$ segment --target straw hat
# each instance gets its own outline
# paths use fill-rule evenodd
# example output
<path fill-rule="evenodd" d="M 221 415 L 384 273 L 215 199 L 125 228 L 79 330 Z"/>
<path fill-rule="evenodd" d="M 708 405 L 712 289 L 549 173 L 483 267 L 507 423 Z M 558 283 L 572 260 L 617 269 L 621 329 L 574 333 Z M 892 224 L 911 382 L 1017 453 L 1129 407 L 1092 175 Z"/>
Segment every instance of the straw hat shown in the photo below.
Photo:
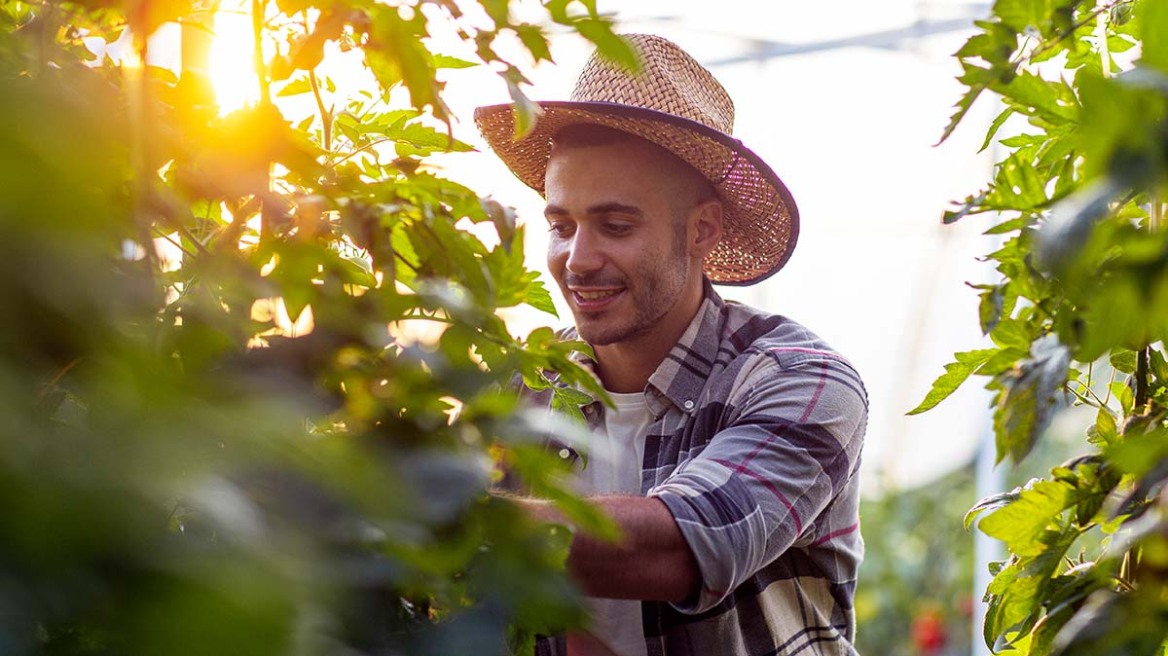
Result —
<path fill-rule="evenodd" d="M 477 125 L 492 149 L 523 182 L 544 195 L 545 175 L 554 133 L 573 124 L 596 124 L 624 131 L 664 147 L 694 167 L 714 185 L 724 204 L 723 238 L 703 263 L 705 272 L 712 282 L 728 285 L 746 285 L 765 279 L 779 270 L 791 256 L 798 234 L 798 212 L 790 193 L 770 167 L 732 135 L 734 108 L 728 93 L 703 66 L 669 40 L 651 35 L 624 35 L 641 60 L 641 72 L 635 75 L 594 53 L 581 74 L 569 101 L 540 101 L 541 113 L 530 132 L 516 141 L 512 104 L 479 107 L 474 114 Z"/>

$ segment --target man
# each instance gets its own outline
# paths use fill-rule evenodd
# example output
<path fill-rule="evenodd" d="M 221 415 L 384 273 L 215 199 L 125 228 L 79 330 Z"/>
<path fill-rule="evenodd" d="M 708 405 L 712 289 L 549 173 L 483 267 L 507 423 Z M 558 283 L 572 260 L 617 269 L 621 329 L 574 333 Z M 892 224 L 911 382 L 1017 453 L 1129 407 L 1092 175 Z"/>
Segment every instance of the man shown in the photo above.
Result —
<path fill-rule="evenodd" d="M 615 406 L 586 405 L 594 456 L 579 474 L 582 490 L 613 517 L 623 534 L 616 545 L 577 535 L 570 551 L 568 569 L 593 604 L 590 630 L 540 642 L 539 654 L 675 656 L 853 654 L 853 589 L 863 548 L 858 529 L 858 470 L 867 410 L 863 385 L 853 368 L 812 333 L 789 319 L 721 300 L 710 284 L 750 284 L 773 274 L 786 262 L 796 241 L 798 216 L 788 190 L 769 167 L 731 135 L 733 103 L 711 74 L 674 44 L 657 36 L 627 36 L 643 62 L 635 76 L 595 56 L 584 69 L 570 102 L 545 102 L 533 132 L 515 141 L 511 106 L 480 107 L 475 119 L 493 149 L 524 182 L 545 195 L 550 240 L 548 265 L 574 316 L 577 333 L 596 353 L 589 365 L 615 400 Z M 537 517 L 555 519 L 552 509 L 532 501 Z"/>

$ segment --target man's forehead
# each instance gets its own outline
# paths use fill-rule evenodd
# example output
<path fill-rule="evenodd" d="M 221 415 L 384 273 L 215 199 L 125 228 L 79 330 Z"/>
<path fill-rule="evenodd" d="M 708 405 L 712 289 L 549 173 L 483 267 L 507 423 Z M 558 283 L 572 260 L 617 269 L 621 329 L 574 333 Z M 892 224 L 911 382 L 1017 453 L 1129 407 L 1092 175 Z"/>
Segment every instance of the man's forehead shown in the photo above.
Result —
<path fill-rule="evenodd" d="M 705 190 L 711 184 L 688 164 L 658 146 L 636 138 L 598 145 L 586 145 L 575 142 L 562 143 L 553 147 L 545 175 L 544 194 L 548 204 L 565 207 L 574 212 L 584 211 L 581 206 L 609 202 L 640 207 L 647 213 L 663 210 L 668 206 L 687 206 L 708 195 Z"/>

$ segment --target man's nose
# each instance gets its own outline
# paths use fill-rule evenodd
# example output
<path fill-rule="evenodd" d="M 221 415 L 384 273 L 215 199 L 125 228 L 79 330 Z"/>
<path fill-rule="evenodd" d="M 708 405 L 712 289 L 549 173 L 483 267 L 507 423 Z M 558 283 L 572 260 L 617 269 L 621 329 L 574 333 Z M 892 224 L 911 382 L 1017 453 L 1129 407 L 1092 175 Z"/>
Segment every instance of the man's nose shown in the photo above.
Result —
<path fill-rule="evenodd" d="M 569 249 L 566 267 L 568 271 L 579 274 L 592 272 L 600 269 L 603 265 L 603 252 L 596 238 L 585 231 L 580 230 L 574 235 Z"/>

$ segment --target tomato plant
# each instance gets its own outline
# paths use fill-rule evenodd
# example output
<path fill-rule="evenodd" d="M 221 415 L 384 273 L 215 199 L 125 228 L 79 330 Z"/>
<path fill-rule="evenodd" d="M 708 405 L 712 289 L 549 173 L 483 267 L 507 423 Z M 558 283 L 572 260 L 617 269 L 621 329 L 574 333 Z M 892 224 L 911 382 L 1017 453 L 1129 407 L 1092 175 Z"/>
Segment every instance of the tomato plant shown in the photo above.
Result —
<path fill-rule="evenodd" d="M 1022 125 L 999 142 L 1008 150 L 987 187 L 945 214 L 945 223 L 980 215 L 993 223 L 986 232 L 1001 236 L 1002 246 L 985 258 L 998 270 L 999 282 L 979 286 L 981 327 L 993 346 L 958 354 L 914 413 L 928 410 L 971 376 L 984 377 L 991 392 L 998 459 L 1020 461 L 1032 451 L 1057 412 L 1073 404 L 1092 408 L 1095 421 L 1084 427 L 1085 453 L 1050 470 L 1049 476 L 977 503 L 966 520 L 1007 545 L 1009 559 L 994 565 L 984 637 L 1001 654 L 1163 654 L 1168 647 L 1168 441 L 1168 367 L 1163 340 L 1168 333 L 1168 230 L 1163 222 L 1168 175 L 1168 2 L 1153 0 L 1107 2 L 1001 0 L 957 54 L 966 91 L 944 136 L 948 137 L 978 96 L 988 91 L 1004 105 L 985 138 L 987 147 L 1005 125 Z M 1087 548 L 1083 538 L 1102 532 L 1102 546 Z"/>
<path fill-rule="evenodd" d="M 4 654 L 508 653 L 529 650 L 531 635 L 582 621 L 577 595 L 561 572 L 568 536 L 527 522 L 510 502 L 486 494 L 501 463 L 545 489 L 563 490 L 556 458 L 542 453 L 538 436 L 566 428 L 521 412 L 504 384 L 517 371 L 533 386 L 547 385 L 549 372 L 586 386 L 593 384 L 548 328 L 513 337 L 497 311 L 524 303 L 554 313 L 546 287 L 524 264 L 522 231 L 509 210 L 438 174 L 430 155 L 468 149 L 450 136 L 440 68 L 485 65 L 498 72 L 530 122 L 521 67 L 496 53 L 500 41 L 515 40 L 535 61 L 548 59 L 546 24 L 578 31 L 611 56 L 631 64 L 629 51 L 591 1 L 547 0 L 543 24 L 515 21 L 507 3 L 253 0 L 254 55 L 238 65 L 256 68 L 257 102 L 221 116 L 197 55 L 217 4 L 177 0 L 0 1 L 0 336 L 0 640 Z M 357 51 L 374 84 L 352 89 L 322 73 L 321 62 L 339 50 Z M 184 64 L 178 71 L 153 65 L 153 34 L 167 24 L 182 25 Z M 469 62 L 433 51 L 428 35 L 438 25 L 455 30 L 477 56 Z M 585 526 L 598 518 L 564 490 L 563 510 Z M 313 110 L 293 116 L 281 101 L 290 96 L 310 97 Z M 490 247 L 463 225 L 493 226 L 497 238 Z"/>

